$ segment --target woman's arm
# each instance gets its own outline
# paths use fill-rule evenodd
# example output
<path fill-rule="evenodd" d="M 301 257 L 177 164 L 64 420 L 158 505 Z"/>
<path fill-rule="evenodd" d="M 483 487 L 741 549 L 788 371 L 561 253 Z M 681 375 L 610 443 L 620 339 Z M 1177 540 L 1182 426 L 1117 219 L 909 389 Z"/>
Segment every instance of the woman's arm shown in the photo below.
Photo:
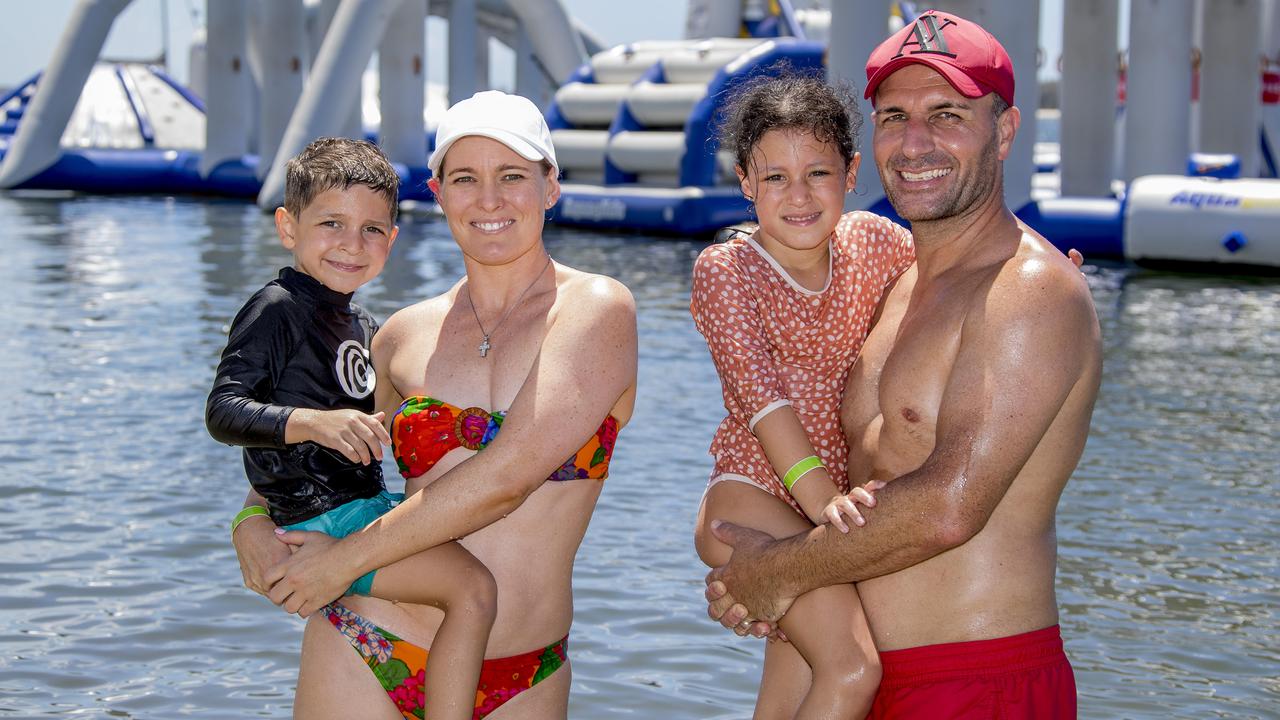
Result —
<path fill-rule="evenodd" d="M 514 400 L 498 436 L 481 452 L 461 463 L 366 528 L 345 538 L 326 551 L 315 552 L 306 544 L 308 533 L 288 534 L 287 539 L 303 541 L 301 547 L 266 579 L 272 582 L 271 600 L 304 617 L 338 596 L 357 576 L 447 541 L 460 538 L 494 522 L 513 511 L 597 430 L 619 399 L 636 384 L 637 338 L 634 301 L 625 287 L 610 278 L 592 277 L 569 283 L 561 291 L 573 294 L 564 299 L 526 380 Z"/>
<path fill-rule="evenodd" d="M 290 546 L 282 542 L 275 533 L 277 527 L 268 515 L 254 515 L 241 522 L 232 533 L 231 539 L 236 551 L 245 587 L 266 597 L 271 585 L 264 579 L 271 569 L 291 554 Z M 245 507 L 256 506 L 266 507 L 266 502 L 256 491 L 250 490 L 245 501 Z"/>

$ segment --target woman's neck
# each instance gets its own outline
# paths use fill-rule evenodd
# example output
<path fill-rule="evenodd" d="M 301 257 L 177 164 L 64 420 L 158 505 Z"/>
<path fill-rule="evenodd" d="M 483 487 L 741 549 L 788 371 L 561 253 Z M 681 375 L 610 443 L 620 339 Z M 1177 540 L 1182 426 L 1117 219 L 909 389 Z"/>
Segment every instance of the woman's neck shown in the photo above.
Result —
<path fill-rule="evenodd" d="M 539 244 L 511 262 L 500 265 L 487 265 L 465 258 L 467 291 L 473 304 L 479 312 L 500 313 L 533 292 L 533 286 L 537 284 L 553 262 L 543 246 Z"/>

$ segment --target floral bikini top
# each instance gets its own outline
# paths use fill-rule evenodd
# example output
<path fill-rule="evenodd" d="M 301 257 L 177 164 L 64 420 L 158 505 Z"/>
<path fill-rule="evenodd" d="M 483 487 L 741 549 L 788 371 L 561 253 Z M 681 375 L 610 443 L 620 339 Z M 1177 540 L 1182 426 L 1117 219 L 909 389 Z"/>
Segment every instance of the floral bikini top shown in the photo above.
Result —
<path fill-rule="evenodd" d="M 394 416 L 391 429 L 393 453 L 400 471 L 405 478 L 414 478 L 426 473 L 449 451 L 461 447 L 477 451 L 487 446 L 497 434 L 504 420 L 505 412 L 489 412 L 477 407 L 461 408 L 427 396 L 412 396 L 404 400 Z M 549 476 L 548 481 L 606 478 L 618 431 L 618 421 L 610 414 L 583 447 Z"/>

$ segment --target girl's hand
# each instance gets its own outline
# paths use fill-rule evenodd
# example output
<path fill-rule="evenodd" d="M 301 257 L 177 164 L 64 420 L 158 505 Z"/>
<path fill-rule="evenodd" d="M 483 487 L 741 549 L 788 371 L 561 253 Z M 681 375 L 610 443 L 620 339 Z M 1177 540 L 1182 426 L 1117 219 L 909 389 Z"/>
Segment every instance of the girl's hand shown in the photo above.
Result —
<path fill-rule="evenodd" d="M 847 533 L 849 529 L 843 518 L 848 517 L 855 525 L 860 526 L 864 525 L 866 521 L 854 503 L 869 507 L 874 507 L 876 503 L 873 493 L 883 487 L 885 483 L 879 480 L 872 480 L 861 486 L 855 487 L 846 495 L 837 495 L 831 499 L 820 515 L 823 520 L 830 523 L 843 533 Z"/>

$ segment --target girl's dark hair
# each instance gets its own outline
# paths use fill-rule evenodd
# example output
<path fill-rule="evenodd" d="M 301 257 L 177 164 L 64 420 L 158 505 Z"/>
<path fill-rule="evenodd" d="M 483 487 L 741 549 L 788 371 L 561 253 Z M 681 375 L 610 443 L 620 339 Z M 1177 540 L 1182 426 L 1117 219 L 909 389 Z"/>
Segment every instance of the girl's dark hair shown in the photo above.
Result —
<path fill-rule="evenodd" d="M 745 171 L 750 166 L 752 151 L 765 134 L 774 130 L 794 129 L 811 133 L 818 141 L 835 145 L 847 166 L 852 160 L 857 149 L 863 118 L 857 106 L 851 86 L 846 83 L 829 84 L 818 72 L 805 73 L 786 66 L 775 66 L 770 75 L 761 75 L 744 81 L 735 88 L 722 111 L 718 128 L 720 147 L 733 153 L 737 165 Z"/>

